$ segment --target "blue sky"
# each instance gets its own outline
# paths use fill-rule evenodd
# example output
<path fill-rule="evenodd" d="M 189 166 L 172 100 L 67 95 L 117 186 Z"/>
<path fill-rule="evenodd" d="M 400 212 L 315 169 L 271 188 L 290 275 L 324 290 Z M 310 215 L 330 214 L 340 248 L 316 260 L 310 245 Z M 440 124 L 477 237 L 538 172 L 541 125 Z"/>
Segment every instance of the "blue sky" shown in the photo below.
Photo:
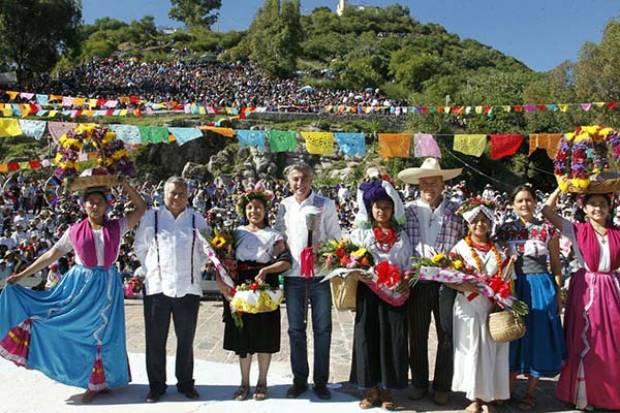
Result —
<path fill-rule="evenodd" d="M 551 69 L 566 60 L 576 60 L 581 47 L 585 41 L 600 42 L 605 24 L 611 19 L 620 17 L 620 2 L 616 0 L 425 0 L 356 0 L 349 3 L 381 6 L 397 3 L 409 7 L 414 18 L 424 23 L 433 22 L 440 23 L 449 31 L 457 34 L 462 38 L 472 38 L 517 58 L 535 70 L 543 71 Z M 83 14 L 85 22 L 90 23 L 100 17 L 108 16 L 127 21 L 149 14 L 154 16 L 158 25 L 167 26 L 179 26 L 177 22 L 171 21 L 167 16 L 170 5 L 169 0 L 83 0 Z M 247 28 L 263 0 L 223 0 L 220 19 L 214 28 L 221 31 L 240 30 Z M 306 14 L 316 7 L 325 6 L 335 9 L 338 0 L 302 0 L 302 11 Z"/>

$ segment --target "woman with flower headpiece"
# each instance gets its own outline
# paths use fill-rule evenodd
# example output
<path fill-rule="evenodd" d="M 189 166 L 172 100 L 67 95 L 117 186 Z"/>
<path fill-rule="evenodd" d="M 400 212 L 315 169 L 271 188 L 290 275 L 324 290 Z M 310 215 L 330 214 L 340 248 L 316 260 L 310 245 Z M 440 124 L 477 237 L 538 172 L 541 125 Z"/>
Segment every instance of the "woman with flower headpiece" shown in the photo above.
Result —
<path fill-rule="evenodd" d="M 72 250 L 75 254 L 76 265 L 67 272 L 53 289 L 46 291 L 33 291 L 18 285 L 8 285 L 0 296 L 0 355 L 21 366 L 40 371 L 58 382 L 87 389 L 82 398 L 83 402 L 89 402 L 97 394 L 129 383 L 129 368 L 125 344 L 125 326 L 123 293 L 121 277 L 114 264 L 117 259 L 122 238 L 125 233 L 138 224 L 146 209 L 145 202 L 135 189 L 124 180 L 122 185 L 136 208 L 122 219 L 108 219 L 108 189 L 104 187 L 87 187 L 80 196 L 86 218 L 70 227 L 53 247 L 23 271 L 10 277 L 7 282 L 12 284 L 45 268 Z"/>
<path fill-rule="evenodd" d="M 484 406 L 489 411 L 491 402 L 509 399 L 510 395 L 509 384 L 509 343 L 497 343 L 491 338 L 488 328 L 488 316 L 495 306 L 489 299 L 477 293 L 470 283 L 459 285 L 450 285 L 459 291 L 454 303 L 453 314 L 454 373 L 452 383 L 452 390 L 465 392 L 468 399 L 472 401 L 465 411 L 473 413 L 481 412 Z M 498 276 L 503 277 L 505 273 L 505 256 L 490 238 L 494 224 L 494 203 L 480 198 L 475 198 L 468 201 L 457 211 L 468 224 L 468 234 L 454 246 L 451 252 L 459 255 L 477 272 L 488 277 Z"/>
<path fill-rule="evenodd" d="M 255 288 L 264 283 L 274 289 L 279 288 L 279 274 L 289 269 L 291 265 L 291 256 L 281 234 L 269 227 L 267 212 L 273 195 L 259 187 L 240 196 L 237 205 L 237 213 L 245 218 L 247 224 L 238 227 L 234 232 L 235 246 L 235 257 L 237 261 L 237 277 L 235 281 L 236 286 L 246 283 L 251 288 Z M 233 351 L 238 355 L 242 379 L 240 386 L 233 396 L 235 400 L 241 401 L 247 399 L 250 387 L 249 378 L 253 353 L 258 355 L 259 375 L 253 399 L 260 401 L 267 397 L 267 376 L 272 354 L 280 351 L 280 307 L 273 311 L 254 314 L 245 313 L 240 315 L 236 314 L 241 320 L 235 321 L 228 302 L 234 295 L 234 290 L 219 284 L 225 298 L 224 307 L 225 332 L 224 337 L 224 349 Z"/>
<path fill-rule="evenodd" d="M 409 265 L 412 250 L 407 235 L 401 228 L 405 220 L 404 209 L 400 196 L 388 181 L 380 178 L 377 169 L 371 168 L 368 172 L 369 179 L 360 185 L 357 196 L 358 210 L 356 221 L 358 228 L 351 232 L 351 241 L 366 248 L 371 254 L 375 263 L 374 276 L 362 272 L 357 290 L 352 365 L 350 381 L 366 391 L 359 405 L 363 409 L 368 409 L 379 403 L 387 410 L 395 410 L 392 391 L 406 388 L 408 383 L 407 312 L 406 302 L 408 297 L 409 287 L 404 271 Z"/>
<path fill-rule="evenodd" d="M 515 284 L 515 295 L 528 305 L 529 313 L 524 318 L 526 333 L 524 337 L 510 343 L 510 355 L 511 389 L 519 373 L 528 376 L 527 392 L 517 407 L 522 410 L 532 410 L 535 406 L 535 393 L 540 377 L 554 377 L 559 373 L 565 350 L 562 328 L 559 312 L 561 307 L 562 266 L 560 260 L 559 237 L 556 230 L 550 223 L 541 221 L 535 218 L 536 196 L 531 186 L 521 185 L 514 189 L 510 198 L 511 203 L 518 219 L 504 224 L 497 230 L 497 239 L 508 246 L 511 253 L 517 256 L 515 267 L 517 276 Z M 551 275 L 548 269 L 550 265 Z"/>
<path fill-rule="evenodd" d="M 620 305 L 620 230 L 611 225 L 612 197 L 608 194 L 591 193 L 579 196 L 578 201 L 581 222 L 573 223 L 556 214 L 554 210 L 560 191 L 559 187 L 547 200 L 542 210 L 544 216 L 571 241 L 580 269 L 571 275 L 564 321 L 567 358 L 561 370 L 557 393 L 558 399 L 574 404 L 578 409 L 592 410 L 597 409 L 620 410 Z"/>

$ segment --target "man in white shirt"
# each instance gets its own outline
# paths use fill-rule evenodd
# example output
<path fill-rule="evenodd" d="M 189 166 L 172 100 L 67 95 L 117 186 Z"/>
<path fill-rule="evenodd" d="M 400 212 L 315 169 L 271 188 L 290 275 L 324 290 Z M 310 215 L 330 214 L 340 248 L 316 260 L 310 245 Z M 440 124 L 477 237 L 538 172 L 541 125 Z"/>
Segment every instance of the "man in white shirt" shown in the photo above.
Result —
<path fill-rule="evenodd" d="M 333 201 L 320 196 L 313 191 L 311 185 L 313 172 L 310 166 L 300 162 L 287 168 L 286 174 L 292 195 L 282 200 L 279 207 L 275 228 L 286 238 L 293 260 L 291 270 L 286 274 L 284 286 L 289 327 L 288 332 L 290 343 L 290 358 L 294 378 L 293 385 L 287 390 L 287 397 L 296 398 L 308 389 L 309 366 L 307 356 L 307 339 L 306 335 L 308 304 L 311 303 L 314 346 L 313 390 L 321 399 L 329 399 L 331 395 L 326 385 L 329 378 L 329 360 L 332 324 L 331 313 L 331 293 L 329 283 L 320 283 L 323 277 L 314 277 L 311 265 L 302 265 L 302 250 L 312 247 L 316 253 L 319 243 L 332 239 L 339 240 L 342 236 L 337 212 Z"/>
<path fill-rule="evenodd" d="M 198 231 L 204 234 L 204 239 L 209 239 L 210 231 L 204 218 L 188 206 L 188 190 L 186 181 L 180 177 L 170 177 L 164 187 L 164 207 L 149 210 L 143 217 L 135 235 L 134 250 L 145 271 L 145 286 L 144 307 L 146 342 L 146 360 L 150 389 L 145 401 L 149 403 L 156 403 L 166 390 L 166 344 L 171 316 L 173 317 L 177 343 L 176 366 L 177 390 L 190 399 L 196 399 L 200 397 L 196 391 L 193 378 L 193 344 L 202 288 L 201 270 L 207 260 Z"/>

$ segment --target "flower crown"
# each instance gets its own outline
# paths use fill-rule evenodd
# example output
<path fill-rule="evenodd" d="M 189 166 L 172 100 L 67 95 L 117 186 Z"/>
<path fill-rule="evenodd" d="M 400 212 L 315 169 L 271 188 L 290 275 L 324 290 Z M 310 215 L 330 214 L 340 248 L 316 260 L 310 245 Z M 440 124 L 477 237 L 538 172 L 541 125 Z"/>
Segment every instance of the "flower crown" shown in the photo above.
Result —
<path fill-rule="evenodd" d="M 248 204 L 253 200 L 258 200 L 262 201 L 265 205 L 266 209 L 269 208 L 270 204 L 274 197 L 274 194 L 270 191 L 266 190 L 262 185 L 256 185 L 253 189 L 247 191 L 238 197 L 236 208 L 236 212 L 241 216 L 245 216 L 245 209 Z"/>
<path fill-rule="evenodd" d="M 456 214 L 462 216 L 467 212 L 479 206 L 484 206 L 490 209 L 494 210 L 497 208 L 497 204 L 493 201 L 477 196 L 467 200 L 457 209 Z"/>

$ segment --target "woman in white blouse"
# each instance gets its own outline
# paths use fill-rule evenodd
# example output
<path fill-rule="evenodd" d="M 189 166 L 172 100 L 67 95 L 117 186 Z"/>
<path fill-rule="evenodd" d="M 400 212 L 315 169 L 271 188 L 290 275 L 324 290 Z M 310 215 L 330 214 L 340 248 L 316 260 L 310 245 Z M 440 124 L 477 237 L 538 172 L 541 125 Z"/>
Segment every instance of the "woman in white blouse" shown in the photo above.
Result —
<path fill-rule="evenodd" d="M 247 224 L 239 227 L 234 231 L 235 245 L 235 256 L 238 263 L 238 274 L 235 284 L 268 283 L 270 288 L 279 288 L 279 274 L 289 269 L 291 265 L 290 254 L 281 234 L 268 226 L 266 211 L 269 206 L 269 196 L 263 191 L 254 190 L 241 196 L 237 206 L 237 212 L 246 218 Z M 272 354 L 280 351 L 280 310 L 256 314 L 241 314 L 242 327 L 235 325 L 228 302 L 232 297 L 233 291 L 225 292 L 224 318 L 225 325 L 224 342 L 224 349 L 233 351 L 238 355 L 242 378 L 240 386 L 232 397 L 239 401 L 247 399 L 249 392 L 249 379 L 252 355 L 257 354 L 259 369 L 259 376 L 254 395 L 255 400 L 264 400 L 267 396 L 267 376 Z"/>

